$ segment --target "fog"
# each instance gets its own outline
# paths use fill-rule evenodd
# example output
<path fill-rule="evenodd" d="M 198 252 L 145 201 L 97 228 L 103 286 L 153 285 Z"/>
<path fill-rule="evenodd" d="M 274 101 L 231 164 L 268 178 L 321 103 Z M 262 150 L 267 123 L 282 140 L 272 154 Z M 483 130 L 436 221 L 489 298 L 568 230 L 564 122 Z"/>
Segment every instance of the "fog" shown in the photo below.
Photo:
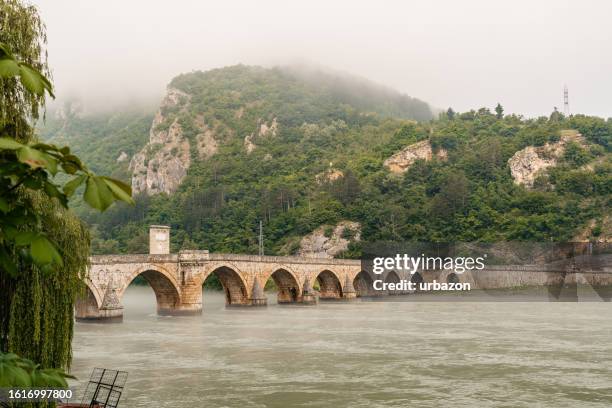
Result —
<path fill-rule="evenodd" d="M 533 116 L 549 114 L 555 105 L 563 110 L 563 85 L 568 85 L 571 111 L 608 117 L 612 115 L 609 97 L 612 93 L 612 54 L 610 50 L 612 1 L 575 1 L 543 0 L 493 2 L 489 0 L 465 1 L 439 0 L 417 1 L 351 1 L 327 0 L 290 1 L 180 0 L 171 1 L 119 0 L 92 1 L 72 0 L 34 0 L 47 26 L 49 58 L 59 101 L 75 97 L 82 99 L 87 107 L 113 108 L 119 105 L 158 101 L 171 78 L 182 72 L 215 68 L 238 63 L 267 66 L 300 63 L 316 64 L 362 76 L 428 102 L 436 108 L 452 107 L 460 111 L 502 103 L 507 111 Z"/>

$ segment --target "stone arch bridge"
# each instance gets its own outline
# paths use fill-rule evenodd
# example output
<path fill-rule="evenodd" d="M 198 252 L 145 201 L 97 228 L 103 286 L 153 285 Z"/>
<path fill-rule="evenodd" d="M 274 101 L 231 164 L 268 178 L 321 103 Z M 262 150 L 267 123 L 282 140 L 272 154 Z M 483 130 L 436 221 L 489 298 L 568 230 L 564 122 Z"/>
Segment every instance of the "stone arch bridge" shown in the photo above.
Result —
<path fill-rule="evenodd" d="M 86 279 L 87 294 L 76 303 L 76 316 L 78 320 L 92 320 L 121 321 L 123 313 L 122 297 L 129 284 L 138 276 L 142 276 L 150 285 L 155 292 L 158 314 L 171 315 L 198 314 L 202 311 L 202 285 L 210 275 L 215 274 L 223 286 L 227 306 L 266 306 L 266 298 L 263 289 L 268 279 L 273 279 L 278 289 L 277 297 L 280 304 L 316 304 L 318 300 L 349 300 L 359 297 L 402 294 L 402 292 L 374 292 L 372 275 L 363 271 L 361 262 L 357 260 L 218 254 L 211 254 L 206 251 L 184 251 L 177 254 L 110 255 L 91 257 L 89 273 Z M 415 282 L 455 282 L 470 283 L 473 289 L 481 289 L 520 286 L 544 286 L 561 277 L 567 282 L 566 272 L 552 271 L 543 271 L 541 267 L 531 266 L 491 266 L 477 274 L 468 272 L 460 274 L 445 270 L 414 273 L 390 271 L 378 276 L 383 282 L 392 283 L 404 280 Z M 579 283 L 596 284 L 595 280 L 605 279 L 605 284 L 612 284 L 612 273 L 602 274 L 572 273 L 573 279 Z"/>
<path fill-rule="evenodd" d="M 415 282 L 458 282 L 469 283 L 475 289 L 546 285 L 560 278 L 567 283 L 566 267 L 544 268 L 532 265 L 514 266 L 489 266 L 484 270 L 474 273 L 457 274 L 447 270 L 421 271 L 414 274 L 404 271 L 389 271 L 377 277 L 363 271 L 360 260 L 219 254 L 202 251 L 181 251 L 177 254 L 169 254 L 169 227 L 151 226 L 150 231 L 150 254 L 132 255 L 104 255 L 91 257 L 89 270 L 85 280 L 87 291 L 77 302 L 75 308 L 76 318 L 80 320 L 109 321 L 121 321 L 123 314 L 122 298 L 126 289 L 136 277 L 141 276 L 147 281 L 155 292 L 158 313 L 168 315 L 197 314 L 202 312 L 202 287 L 205 280 L 215 274 L 223 286 L 227 306 L 264 306 L 267 301 L 263 289 L 269 278 L 274 281 L 278 289 L 277 297 L 280 304 L 286 303 L 311 305 L 320 300 L 349 300 L 363 296 L 376 296 L 402 293 L 373 291 L 373 277 L 391 283 L 404 280 Z M 569 272 L 576 283 L 581 279 L 589 284 L 612 283 L 612 272 L 607 261 L 605 274 L 590 274 Z"/>
<path fill-rule="evenodd" d="M 361 263 L 357 260 L 218 254 L 211 254 L 206 251 L 183 251 L 177 254 L 109 255 L 91 257 L 89 272 L 86 279 L 87 295 L 76 303 L 76 319 L 121 319 L 123 311 L 121 300 L 126 289 L 137 276 L 141 276 L 150 284 L 156 295 L 158 313 L 175 315 L 200 313 L 202 309 L 202 285 L 210 275 L 215 274 L 223 286 L 227 306 L 261 306 L 267 304 L 263 289 L 268 279 L 273 279 L 278 289 L 278 303 L 316 304 L 317 298 L 334 300 L 353 299 L 356 295 L 353 282 L 361 270 Z M 312 289 L 316 282 L 319 290 Z"/>

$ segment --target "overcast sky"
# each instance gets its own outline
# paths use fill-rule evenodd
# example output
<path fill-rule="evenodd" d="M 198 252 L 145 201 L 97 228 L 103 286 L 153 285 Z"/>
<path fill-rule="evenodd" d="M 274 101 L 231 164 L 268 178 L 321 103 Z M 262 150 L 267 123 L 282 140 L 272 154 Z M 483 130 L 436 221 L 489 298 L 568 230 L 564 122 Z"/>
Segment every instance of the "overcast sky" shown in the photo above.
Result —
<path fill-rule="evenodd" d="M 548 0 L 511 1 L 469 0 L 370 1 L 308 0 L 293 1 L 283 0 L 210 1 L 194 0 L 33 0 L 47 25 L 49 58 L 59 99 L 77 95 L 91 105 L 95 102 L 109 107 L 128 101 L 158 100 L 171 78 L 182 72 L 209 69 L 234 64 L 278 65 L 303 61 L 350 72 L 389 86 L 441 108 L 450 107 L 462 111 L 483 106 L 493 107 L 498 101 L 510 112 L 534 116 L 550 113 L 555 105 L 563 110 L 563 85 L 569 85 L 570 111 L 612 117 L 612 23 L 612 2 L 605 0 L 556 1 Z"/>

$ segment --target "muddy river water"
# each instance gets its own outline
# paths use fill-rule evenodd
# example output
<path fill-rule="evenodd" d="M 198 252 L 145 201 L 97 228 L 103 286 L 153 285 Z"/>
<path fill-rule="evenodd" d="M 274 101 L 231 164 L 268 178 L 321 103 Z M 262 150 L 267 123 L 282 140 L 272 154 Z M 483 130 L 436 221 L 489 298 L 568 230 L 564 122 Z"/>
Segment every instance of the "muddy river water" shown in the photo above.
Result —
<path fill-rule="evenodd" d="M 612 407 L 612 307 L 610 303 L 458 302 L 369 302 L 365 301 L 321 303 L 312 307 L 275 305 L 275 294 L 270 294 L 269 307 L 253 309 L 225 309 L 223 295 L 215 292 L 204 294 L 204 311 L 201 316 L 163 317 L 155 314 L 155 296 L 149 287 L 130 287 L 123 300 L 125 308 L 123 324 L 76 323 L 72 373 L 84 381 L 95 366 L 129 371 L 127 386 L 120 407 L 509 407 Z"/>

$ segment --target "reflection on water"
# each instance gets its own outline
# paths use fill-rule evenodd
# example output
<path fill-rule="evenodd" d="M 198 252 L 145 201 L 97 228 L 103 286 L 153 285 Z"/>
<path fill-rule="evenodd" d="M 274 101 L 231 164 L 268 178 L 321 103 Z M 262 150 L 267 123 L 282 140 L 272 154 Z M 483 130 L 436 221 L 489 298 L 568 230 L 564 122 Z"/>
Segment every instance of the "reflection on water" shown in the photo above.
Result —
<path fill-rule="evenodd" d="M 271 294 L 268 308 L 248 309 L 226 309 L 221 293 L 204 293 L 204 314 L 190 317 L 160 317 L 155 314 L 155 296 L 149 287 L 130 287 L 124 298 L 124 323 L 110 325 L 77 323 L 74 344 L 73 374 L 84 380 L 96 366 L 129 371 L 127 389 L 121 407 L 408 407 L 610 407 L 612 403 L 612 309 L 609 303 L 388 303 L 380 302 L 324 303 L 314 307 L 278 306 Z"/>

